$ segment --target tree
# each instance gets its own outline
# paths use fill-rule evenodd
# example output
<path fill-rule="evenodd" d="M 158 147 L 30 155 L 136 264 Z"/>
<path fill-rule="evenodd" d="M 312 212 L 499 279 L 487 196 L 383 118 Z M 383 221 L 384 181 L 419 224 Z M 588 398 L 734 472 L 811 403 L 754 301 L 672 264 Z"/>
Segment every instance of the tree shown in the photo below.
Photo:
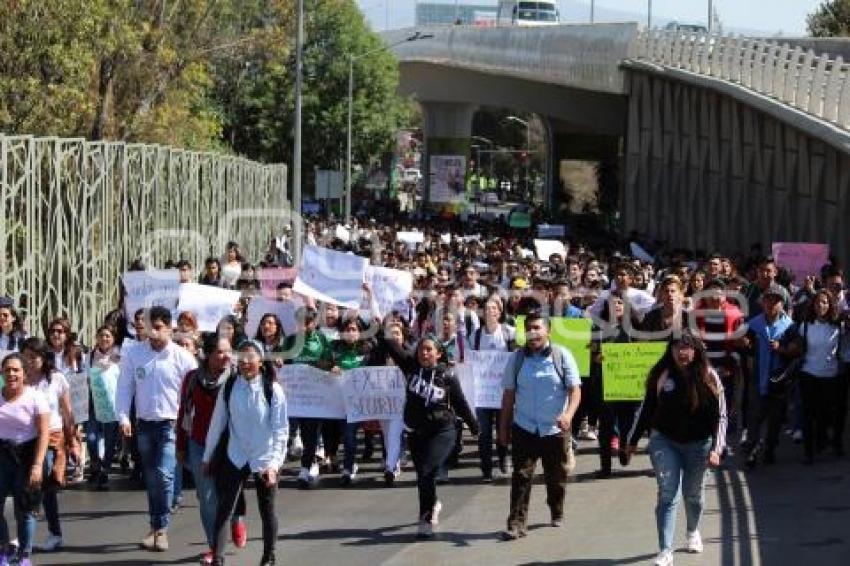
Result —
<path fill-rule="evenodd" d="M 807 18 L 807 26 L 810 34 L 815 37 L 843 37 L 850 36 L 850 0 L 829 0 L 824 2 L 812 13 Z"/>
<path fill-rule="evenodd" d="M 384 43 L 370 30 L 354 0 L 311 0 L 306 3 L 303 102 L 303 165 L 305 172 L 318 168 L 341 168 L 345 160 L 347 127 L 348 57 L 376 50 L 372 54 L 357 60 L 354 67 L 355 87 L 353 101 L 353 153 L 355 161 L 362 163 L 391 149 L 396 131 L 410 119 L 410 104 L 396 94 L 398 79 L 397 63 L 392 53 L 380 50 Z M 292 155 L 292 136 L 294 105 L 294 50 L 279 47 L 267 51 L 265 56 L 252 61 L 240 87 L 226 103 L 230 109 L 225 120 L 225 137 L 231 140 L 234 150 L 250 157 L 270 161 L 279 161 Z M 279 0 L 279 37 L 292 37 L 292 12 L 283 7 L 292 3 Z"/>

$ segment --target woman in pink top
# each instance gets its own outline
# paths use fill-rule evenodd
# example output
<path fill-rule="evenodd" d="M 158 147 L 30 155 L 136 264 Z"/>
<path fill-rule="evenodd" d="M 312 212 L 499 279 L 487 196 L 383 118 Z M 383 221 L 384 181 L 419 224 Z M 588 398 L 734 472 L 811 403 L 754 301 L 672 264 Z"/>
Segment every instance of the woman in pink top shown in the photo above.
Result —
<path fill-rule="evenodd" d="M 15 549 L 9 545 L 8 524 L 0 513 L 0 544 L 3 555 L 0 560 L 12 564 L 30 565 L 29 558 L 36 529 L 36 514 L 41 501 L 41 488 L 44 462 L 47 449 L 49 425 L 51 411 L 46 399 L 42 393 L 26 385 L 23 361 L 19 354 L 13 353 L 3 358 L 1 367 L 5 382 L 0 395 L 0 507 L 4 504 L 7 496 L 13 495 L 19 547 Z"/>

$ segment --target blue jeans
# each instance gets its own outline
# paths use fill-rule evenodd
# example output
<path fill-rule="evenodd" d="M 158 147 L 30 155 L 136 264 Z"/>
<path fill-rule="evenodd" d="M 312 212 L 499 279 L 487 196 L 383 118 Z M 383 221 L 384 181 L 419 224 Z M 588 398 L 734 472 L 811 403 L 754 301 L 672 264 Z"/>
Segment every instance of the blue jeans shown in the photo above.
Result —
<path fill-rule="evenodd" d="M 187 456 L 189 466 L 194 478 L 201 520 L 207 542 L 210 548 L 214 547 L 215 533 L 215 519 L 218 501 L 216 493 L 215 479 L 202 471 L 202 460 L 205 447 L 190 438 L 187 443 Z"/>
<path fill-rule="evenodd" d="M 58 488 L 54 487 L 43 491 L 43 503 L 44 513 L 49 533 L 58 536 L 62 535 L 59 517 L 58 502 Z M 49 448 L 46 453 L 43 471 L 43 478 L 48 478 L 52 475 L 54 466 L 56 453 L 54 449 Z"/>
<path fill-rule="evenodd" d="M 174 421 L 170 420 L 158 421 L 147 421 L 139 419 L 136 426 L 138 447 L 143 469 L 148 501 L 151 528 L 156 531 L 168 528 L 170 517 L 170 510 L 173 498 L 174 482 L 174 473 L 176 466 L 176 454 Z"/>
<path fill-rule="evenodd" d="M 0 449 L 0 506 L 4 505 L 7 497 L 11 495 L 14 500 L 14 513 L 17 525 L 17 536 L 20 551 L 27 556 L 31 553 L 37 525 L 36 513 L 37 505 L 27 505 L 23 496 L 28 485 L 30 467 L 32 460 L 18 462 L 6 449 Z M 10 538 L 5 518 L 0 512 L 0 543 L 8 544 Z"/>
<path fill-rule="evenodd" d="M 92 417 L 86 424 L 85 429 L 87 446 L 92 465 L 92 470 L 107 473 L 109 472 L 115 455 L 119 427 L 117 422 L 101 423 Z"/>
<path fill-rule="evenodd" d="M 659 546 L 661 550 L 672 550 L 676 519 L 676 513 L 680 491 L 684 499 L 687 522 L 687 529 L 689 533 L 698 529 L 704 505 L 704 484 L 709 454 L 712 444 L 712 438 L 689 443 L 679 443 L 671 440 L 658 431 L 652 430 L 648 449 L 658 485 L 658 495 L 656 509 L 656 517 Z"/>
<path fill-rule="evenodd" d="M 357 433 L 362 423 L 359 422 L 351 423 L 346 422 L 344 426 L 345 427 L 344 438 L 344 452 L 343 469 L 352 472 L 356 461 L 357 441 Z"/>

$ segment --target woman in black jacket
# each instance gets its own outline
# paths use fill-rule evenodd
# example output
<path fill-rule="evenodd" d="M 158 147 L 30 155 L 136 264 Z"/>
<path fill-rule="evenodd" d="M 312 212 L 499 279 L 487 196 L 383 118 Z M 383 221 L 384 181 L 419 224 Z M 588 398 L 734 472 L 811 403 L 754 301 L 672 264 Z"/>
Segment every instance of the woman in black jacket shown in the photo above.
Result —
<path fill-rule="evenodd" d="M 447 458 L 454 447 L 456 434 L 455 423 L 456 412 L 470 429 L 473 435 L 478 435 L 478 425 L 463 393 L 460 382 L 454 371 L 446 365 L 444 349 L 437 337 L 429 334 L 419 341 L 415 353 L 406 350 L 398 343 L 385 340 L 382 332 L 378 332 L 380 341 L 405 377 L 406 387 L 406 402 L 404 410 L 404 422 L 408 435 L 408 443 L 416 470 L 419 499 L 419 524 L 418 537 L 431 538 L 442 506 L 436 497 L 436 475 L 439 467 Z"/>

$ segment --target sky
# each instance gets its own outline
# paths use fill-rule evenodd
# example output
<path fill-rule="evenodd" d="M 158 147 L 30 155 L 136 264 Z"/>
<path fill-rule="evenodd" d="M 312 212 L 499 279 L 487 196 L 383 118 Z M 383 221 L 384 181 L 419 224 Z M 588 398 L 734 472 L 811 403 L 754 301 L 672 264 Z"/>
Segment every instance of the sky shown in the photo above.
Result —
<path fill-rule="evenodd" d="M 805 36 L 805 17 L 821 4 L 823 0 L 713 0 L 724 30 L 738 33 L 757 33 L 766 35 Z M 373 27 L 378 31 L 413 26 L 416 0 L 357 0 Z M 672 20 L 683 22 L 704 24 L 707 20 L 708 0 L 652 0 L 653 26 L 662 26 Z M 634 20 L 646 23 L 648 0 L 595 0 L 596 22 Z M 589 21 L 590 0 L 560 0 L 559 5 L 564 23 L 584 23 Z M 497 0 L 457 0 L 462 4 L 498 4 Z M 454 0 L 429 0 L 441 3 L 454 4 Z"/>

